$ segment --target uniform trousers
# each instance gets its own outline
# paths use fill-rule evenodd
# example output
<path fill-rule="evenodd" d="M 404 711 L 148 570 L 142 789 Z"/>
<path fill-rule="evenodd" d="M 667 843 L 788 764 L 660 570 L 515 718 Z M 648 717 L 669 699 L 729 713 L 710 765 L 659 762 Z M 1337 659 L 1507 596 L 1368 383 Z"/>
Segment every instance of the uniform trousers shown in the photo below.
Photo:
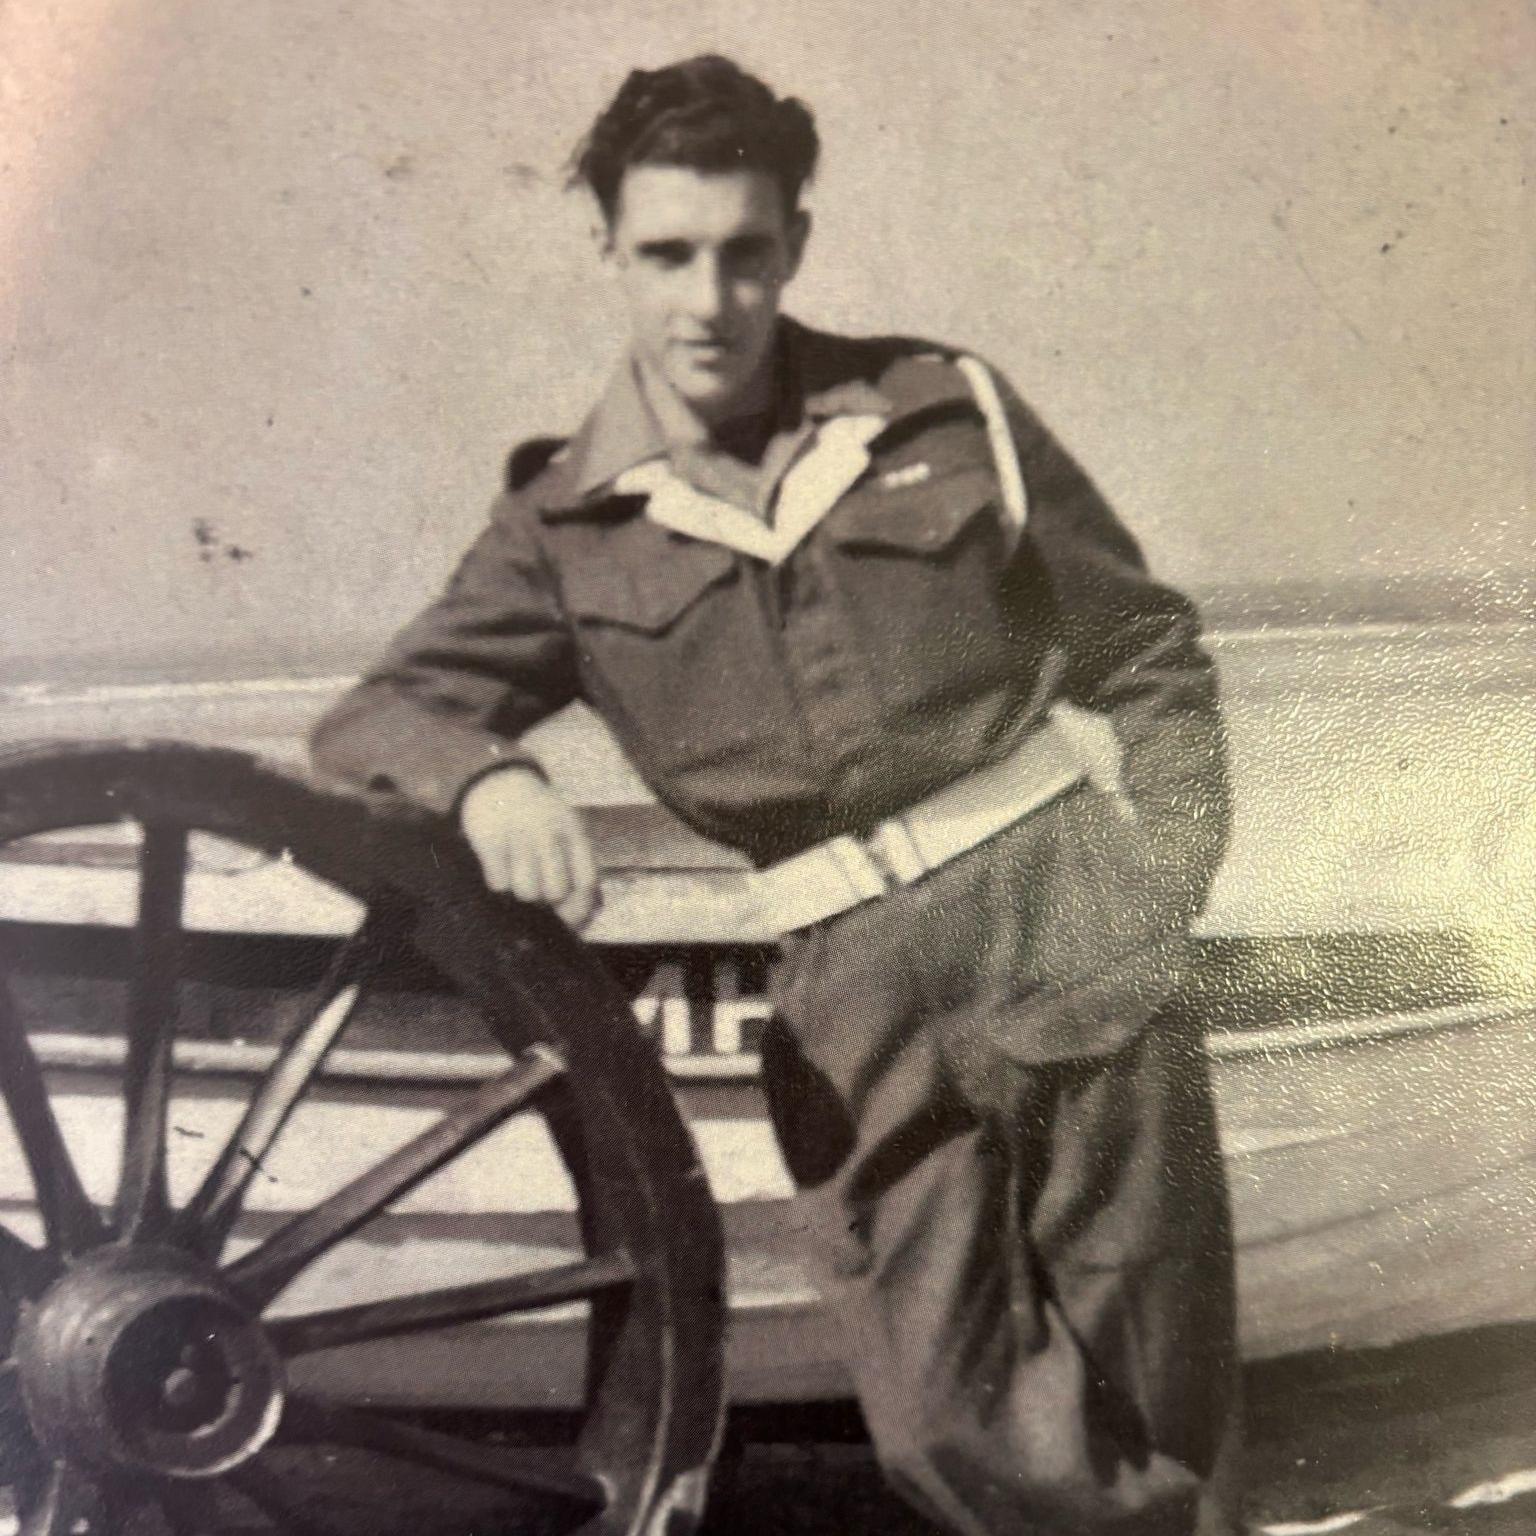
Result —
<path fill-rule="evenodd" d="M 838 1330 L 879 1459 L 892 1485 L 943 1529 L 965 1536 L 1185 1535 L 1210 1528 L 1210 1482 L 1236 1415 L 1237 1386 L 1230 1214 L 1199 1030 L 1148 983 L 1146 967 L 1115 965 L 1124 937 L 1105 936 L 1080 956 L 1082 975 L 1135 975 L 1119 997 L 1126 1016 L 1109 1029 L 1114 993 L 1097 986 L 1088 1013 L 1062 1009 L 1062 975 L 1043 979 L 1043 925 L 1062 920 L 1089 935 L 1115 928 L 1114 902 L 1062 849 L 1092 847 L 1101 810 L 1075 795 L 913 884 L 788 939 L 764 1048 L 764 1081 L 772 1119 L 793 1176 L 813 1266 Z M 1067 1050 L 1075 1026 L 1085 1049 Z"/>

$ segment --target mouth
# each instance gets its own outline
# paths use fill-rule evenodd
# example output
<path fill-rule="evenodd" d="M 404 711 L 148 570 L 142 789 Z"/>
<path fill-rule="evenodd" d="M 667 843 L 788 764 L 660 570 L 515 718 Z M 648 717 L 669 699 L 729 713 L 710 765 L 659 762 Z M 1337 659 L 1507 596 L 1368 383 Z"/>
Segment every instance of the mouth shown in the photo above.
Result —
<path fill-rule="evenodd" d="M 675 344 L 692 363 L 708 365 L 722 363 L 728 359 L 733 349 L 727 341 L 716 339 L 705 340 L 684 340 Z"/>

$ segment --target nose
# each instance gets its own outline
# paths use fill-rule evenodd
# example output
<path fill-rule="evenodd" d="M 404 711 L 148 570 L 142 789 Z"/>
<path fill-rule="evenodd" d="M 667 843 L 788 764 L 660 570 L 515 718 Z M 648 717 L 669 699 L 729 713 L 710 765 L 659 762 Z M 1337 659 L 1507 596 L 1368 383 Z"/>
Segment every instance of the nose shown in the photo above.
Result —
<path fill-rule="evenodd" d="M 699 321 L 715 321 L 724 314 L 728 305 L 728 290 L 724 267 L 717 254 L 703 252 L 690 264 L 685 302 L 690 316 Z"/>

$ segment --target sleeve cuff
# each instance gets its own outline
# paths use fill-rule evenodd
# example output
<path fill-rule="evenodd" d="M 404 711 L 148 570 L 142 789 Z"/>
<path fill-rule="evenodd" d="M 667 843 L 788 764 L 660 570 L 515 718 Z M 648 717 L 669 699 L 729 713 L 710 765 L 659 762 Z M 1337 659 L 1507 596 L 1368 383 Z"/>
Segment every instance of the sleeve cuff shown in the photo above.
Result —
<path fill-rule="evenodd" d="M 470 784 L 489 773 L 512 767 L 526 768 L 544 776 L 541 766 L 517 741 L 382 690 L 364 688 L 322 720 L 311 739 L 312 755 L 320 769 L 375 794 L 398 795 L 435 813 L 452 817 Z"/>
<path fill-rule="evenodd" d="M 418 744 L 396 758 L 390 769 L 372 774 L 367 787 L 383 793 L 400 793 L 416 803 L 446 816 L 455 816 L 464 795 L 475 781 L 507 768 L 529 769 L 543 777 L 543 770 L 536 760 L 512 741 L 471 727 L 435 722 L 423 731 Z"/>

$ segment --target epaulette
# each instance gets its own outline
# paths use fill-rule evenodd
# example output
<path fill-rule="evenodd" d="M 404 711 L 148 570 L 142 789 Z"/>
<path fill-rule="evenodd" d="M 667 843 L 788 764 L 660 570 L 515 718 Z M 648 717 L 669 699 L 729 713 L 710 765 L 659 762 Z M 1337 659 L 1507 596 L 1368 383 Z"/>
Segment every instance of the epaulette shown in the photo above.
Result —
<path fill-rule="evenodd" d="M 928 348 L 900 356 L 881 377 L 880 387 L 892 396 L 909 421 L 930 419 L 933 413 L 961 407 L 978 411 L 986 430 L 999 479 L 1002 505 L 1011 540 L 1017 541 L 1028 518 L 1028 496 L 1020 462 L 1019 450 L 999 386 L 990 368 L 977 357 L 950 349 Z"/>
<path fill-rule="evenodd" d="M 924 412 L 933 408 L 971 400 L 971 393 L 966 379 L 958 364 L 958 354 L 926 346 L 919 350 L 909 350 L 893 358 L 877 378 L 877 386 L 891 398 L 899 414 Z"/>
<path fill-rule="evenodd" d="M 555 437 L 539 437 L 520 443 L 509 455 L 506 463 L 505 480 L 506 489 L 513 492 L 521 490 L 543 473 L 558 452 L 565 446 L 567 439 Z"/>

